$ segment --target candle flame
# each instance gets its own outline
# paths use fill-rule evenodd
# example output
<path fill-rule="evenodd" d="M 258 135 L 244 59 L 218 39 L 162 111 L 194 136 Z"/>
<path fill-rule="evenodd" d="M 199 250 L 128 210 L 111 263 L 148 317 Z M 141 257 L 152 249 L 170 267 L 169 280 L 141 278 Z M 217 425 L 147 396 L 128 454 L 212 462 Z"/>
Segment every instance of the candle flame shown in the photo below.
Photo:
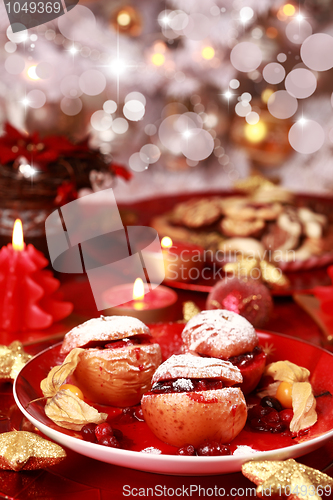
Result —
<path fill-rule="evenodd" d="M 135 281 L 133 288 L 133 300 L 141 300 L 144 298 L 145 292 L 144 286 L 143 282 L 141 278 L 137 278 Z"/>
<path fill-rule="evenodd" d="M 167 236 L 162 238 L 161 243 L 162 248 L 167 249 L 171 247 L 172 247 L 173 243 L 172 239 L 169 237 Z"/>
<path fill-rule="evenodd" d="M 20 219 L 16 219 L 13 230 L 12 241 L 12 245 L 14 250 L 20 251 L 24 249 L 24 245 L 23 230 L 22 223 Z"/>

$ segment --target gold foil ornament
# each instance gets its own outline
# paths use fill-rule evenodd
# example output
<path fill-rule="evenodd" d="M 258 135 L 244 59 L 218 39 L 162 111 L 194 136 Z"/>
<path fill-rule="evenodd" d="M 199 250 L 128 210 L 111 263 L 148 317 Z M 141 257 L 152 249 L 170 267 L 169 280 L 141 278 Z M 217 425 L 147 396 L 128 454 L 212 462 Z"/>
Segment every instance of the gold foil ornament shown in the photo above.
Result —
<path fill-rule="evenodd" d="M 23 348 L 23 344 L 18 341 L 14 341 L 8 346 L 0 345 L 0 382 L 4 382 L 14 380 L 19 372 L 27 362 L 32 356 L 25 352 Z"/>
<path fill-rule="evenodd" d="M 257 496 L 269 498 L 276 496 L 288 497 L 294 500 L 319 500 L 330 497 L 333 490 L 333 479 L 319 471 L 299 463 L 292 459 L 284 461 L 254 461 L 248 462 L 242 465 L 242 474 L 257 485 Z"/>
<path fill-rule="evenodd" d="M 195 303 L 190 301 L 188 301 L 183 303 L 183 316 L 184 322 L 187 322 L 193 317 L 200 313 L 201 311 Z"/>
<path fill-rule="evenodd" d="M 57 464 L 66 457 L 66 453 L 60 446 L 41 437 L 33 433 L 24 431 L 13 431 L 0 434 L 0 469 L 19 471 L 20 470 L 33 470 L 51 466 Z"/>

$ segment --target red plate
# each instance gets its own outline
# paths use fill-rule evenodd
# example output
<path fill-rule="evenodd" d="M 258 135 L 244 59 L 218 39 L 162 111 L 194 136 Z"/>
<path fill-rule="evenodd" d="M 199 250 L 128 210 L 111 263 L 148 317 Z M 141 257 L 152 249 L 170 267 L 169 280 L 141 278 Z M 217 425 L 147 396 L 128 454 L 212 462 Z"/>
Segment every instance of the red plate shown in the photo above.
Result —
<path fill-rule="evenodd" d="M 285 288 L 272 288 L 270 293 L 274 296 L 290 296 L 298 292 L 306 293 L 316 286 L 328 286 L 332 284 L 327 272 L 327 268 L 325 266 L 324 268 L 308 270 L 300 270 L 296 272 L 288 272 L 286 275 L 290 282 L 290 286 Z M 212 269 L 210 276 L 206 271 L 207 280 L 200 277 L 197 281 L 185 282 L 166 280 L 164 283 L 168 286 L 173 288 L 199 292 L 204 292 L 209 293 L 220 279 L 220 277 L 214 278 Z"/>
<path fill-rule="evenodd" d="M 333 436 L 333 397 L 327 394 L 317 398 L 318 421 L 305 436 L 294 439 L 276 434 L 257 432 L 246 426 L 231 444 L 233 456 L 217 457 L 185 457 L 175 455 L 177 449 L 161 442 L 153 435 L 144 422 L 118 423 L 113 426 L 121 429 L 127 438 L 127 449 L 119 450 L 85 442 L 80 437 L 80 433 L 60 428 L 48 419 L 44 412 L 44 403 L 38 402 L 28 405 L 30 401 L 42 396 L 40 389 L 40 383 L 54 365 L 60 364 L 64 357 L 60 353 L 60 343 L 35 356 L 22 370 L 16 380 L 14 387 L 14 396 L 17 404 L 28 419 L 50 438 L 83 455 L 102 461 L 149 472 L 157 472 L 167 474 L 198 475 L 206 475 L 226 473 L 240 470 L 242 463 L 252 459 L 282 459 L 301 456 L 323 445 Z M 333 368 L 333 355 L 325 350 L 297 339 L 277 334 L 259 332 L 260 343 L 264 346 L 270 346 L 272 353 L 269 358 L 269 362 L 287 359 L 309 369 L 311 373 L 311 382 L 316 396 L 329 392 L 333 395 L 333 380 L 331 376 Z M 161 346 L 164 359 L 175 353 L 179 353 L 181 345 L 181 332 L 184 325 L 171 323 L 152 326 L 152 332 L 156 340 Z M 111 415 L 118 414 L 119 410 L 109 407 L 98 407 L 100 411 L 107 411 Z M 160 454 L 148 453 L 150 449 L 159 450 Z"/>

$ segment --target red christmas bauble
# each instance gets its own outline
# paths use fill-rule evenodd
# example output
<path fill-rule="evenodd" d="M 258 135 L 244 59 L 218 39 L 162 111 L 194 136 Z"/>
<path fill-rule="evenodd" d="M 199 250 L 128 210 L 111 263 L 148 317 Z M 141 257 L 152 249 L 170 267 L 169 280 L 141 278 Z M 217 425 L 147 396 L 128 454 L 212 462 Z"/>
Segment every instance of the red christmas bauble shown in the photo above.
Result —
<path fill-rule="evenodd" d="M 208 296 L 206 304 L 206 309 L 227 309 L 243 316 L 255 327 L 262 327 L 268 320 L 272 311 L 273 305 L 272 298 L 268 289 L 262 282 L 251 279 L 242 279 L 225 277 L 216 284 Z"/>

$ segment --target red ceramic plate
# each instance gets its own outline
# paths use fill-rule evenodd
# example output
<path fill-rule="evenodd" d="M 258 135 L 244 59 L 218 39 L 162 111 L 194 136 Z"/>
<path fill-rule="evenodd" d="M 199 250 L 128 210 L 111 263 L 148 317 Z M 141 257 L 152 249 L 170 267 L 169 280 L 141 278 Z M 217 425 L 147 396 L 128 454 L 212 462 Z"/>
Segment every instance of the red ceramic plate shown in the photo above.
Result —
<path fill-rule="evenodd" d="M 274 296 L 290 296 L 298 292 L 306 293 L 316 286 L 327 286 L 331 285 L 331 281 L 327 273 L 327 269 L 327 267 L 309 270 L 300 270 L 296 272 L 287 272 L 286 274 L 290 283 L 290 287 L 271 289 L 271 294 Z M 209 293 L 217 282 L 221 279 L 220 277 L 214 278 L 212 269 L 210 277 L 209 270 L 206 274 L 207 280 L 200 277 L 195 281 L 184 282 L 171 280 L 164 281 L 166 285 L 173 288 L 199 292 Z"/>
<path fill-rule="evenodd" d="M 195 475 L 208 475 L 228 473 L 240 470 L 243 463 L 251 459 L 276 459 L 280 460 L 303 455 L 321 446 L 333 436 L 333 396 L 333 380 L 331 376 L 333 368 L 333 355 L 325 350 L 297 339 L 277 334 L 259 332 L 260 343 L 264 346 L 270 346 L 269 362 L 287 359 L 309 369 L 311 373 L 311 382 L 317 399 L 318 421 L 307 434 L 295 439 L 277 434 L 258 432 L 246 426 L 231 444 L 232 455 L 219 457 L 187 457 L 175 455 L 176 448 L 163 443 L 156 438 L 144 423 L 136 420 L 129 423 L 119 421 L 113 425 L 124 433 L 126 449 L 115 449 L 83 441 L 79 433 L 60 428 L 46 417 L 43 402 L 37 402 L 27 405 L 33 400 L 42 396 L 40 389 L 40 383 L 54 365 L 60 364 L 64 358 L 60 353 L 60 344 L 43 351 L 26 364 L 16 379 L 14 386 L 14 396 L 17 404 L 26 417 L 44 434 L 55 441 L 81 454 L 101 461 L 144 471 L 168 474 Z M 164 359 L 175 353 L 179 353 L 181 345 L 181 332 L 184 325 L 171 323 L 152 326 L 152 332 L 156 340 L 160 343 Z M 109 407 L 99 407 L 100 411 L 106 411 L 111 415 L 119 414 L 120 410 Z"/>

